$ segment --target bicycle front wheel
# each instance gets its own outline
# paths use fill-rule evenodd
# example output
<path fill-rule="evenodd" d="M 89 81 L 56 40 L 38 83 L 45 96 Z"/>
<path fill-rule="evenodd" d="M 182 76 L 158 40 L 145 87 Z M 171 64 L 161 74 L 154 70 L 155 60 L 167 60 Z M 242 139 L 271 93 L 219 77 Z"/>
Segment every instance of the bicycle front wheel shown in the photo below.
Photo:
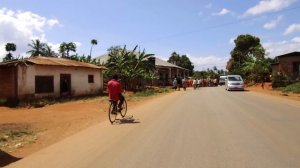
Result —
<path fill-rule="evenodd" d="M 122 104 L 122 109 L 120 113 L 122 117 L 123 118 L 124 118 L 127 112 L 127 103 L 125 99 L 124 98 L 123 106 Z"/>
<path fill-rule="evenodd" d="M 117 112 L 116 105 L 112 102 L 110 105 L 108 113 L 110 122 L 111 122 L 112 125 L 116 119 L 117 115 Z"/>

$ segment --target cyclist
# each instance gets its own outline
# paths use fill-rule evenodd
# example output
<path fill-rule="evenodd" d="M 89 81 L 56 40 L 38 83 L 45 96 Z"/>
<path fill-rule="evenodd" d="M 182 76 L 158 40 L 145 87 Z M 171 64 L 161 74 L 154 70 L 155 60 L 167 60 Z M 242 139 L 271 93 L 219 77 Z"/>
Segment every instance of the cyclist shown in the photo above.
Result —
<path fill-rule="evenodd" d="M 116 102 L 118 102 L 119 100 L 118 107 L 118 111 L 120 112 L 122 110 L 122 106 L 124 101 L 124 96 L 122 94 L 123 90 L 122 85 L 119 81 L 118 75 L 114 74 L 116 75 L 113 75 L 113 77 L 108 83 L 107 87 L 109 95 L 110 100 L 112 100 Z"/>

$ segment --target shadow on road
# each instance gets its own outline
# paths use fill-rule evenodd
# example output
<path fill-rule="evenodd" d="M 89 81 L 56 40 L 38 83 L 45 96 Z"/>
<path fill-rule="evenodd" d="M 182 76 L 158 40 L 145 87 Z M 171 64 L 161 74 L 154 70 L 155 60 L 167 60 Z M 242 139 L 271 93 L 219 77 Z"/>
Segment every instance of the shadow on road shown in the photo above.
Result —
<path fill-rule="evenodd" d="M 136 124 L 141 122 L 137 120 L 139 119 L 134 119 L 133 116 L 125 116 L 125 117 L 121 119 L 117 119 L 115 122 L 115 124 L 119 125 L 122 124 Z"/>
<path fill-rule="evenodd" d="M 0 151 L 0 167 L 3 167 L 8 165 L 21 159 L 23 158 L 18 158 L 11 155 L 1 150 Z"/>

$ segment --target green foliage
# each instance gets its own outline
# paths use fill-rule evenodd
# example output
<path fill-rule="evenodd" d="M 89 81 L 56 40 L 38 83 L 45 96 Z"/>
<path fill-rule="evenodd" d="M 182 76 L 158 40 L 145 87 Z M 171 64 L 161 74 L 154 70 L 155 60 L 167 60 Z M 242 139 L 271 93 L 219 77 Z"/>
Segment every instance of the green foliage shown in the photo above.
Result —
<path fill-rule="evenodd" d="M 291 84 L 282 89 L 283 92 L 285 93 L 289 93 L 290 92 L 299 94 L 300 92 L 300 82 L 296 82 L 298 83 Z"/>
<path fill-rule="evenodd" d="M 161 88 L 155 89 L 152 88 L 148 89 L 138 92 L 132 96 L 139 97 L 145 97 L 154 95 L 162 93 L 167 93 L 172 91 L 174 91 L 169 88 Z"/>
<path fill-rule="evenodd" d="M 45 44 L 45 48 L 43 48 L 43 50 L 44 56 L 49 57 L 57 57 L 58 55 L 58 54 L 54 52 L 48 44 Z"/>
<path fill-rule="evenodd" d="M 70 57 L 69 52 L 71 51 L 76 52 L 76 48 L 77 48 L 76 44 L 72 42 L 66 43 L 67 42 L 63 42 L 60 46 L 59 48 L 59 52 L 62 56 L 64 58 L 68 58 Z"/>
<path fill-rule="evenodd" d="M 146 54 L 145 50 L 144 49 L 141 53 L 140 51 L 136 51 L 138 46 L 135 47 L 132 51 L 128 51 L 124 45 L 124 48 L 117 47 L 113 48 L 110 49 L 109 54 L 109 58 L 105 66 L 109 69 L 105 72 L 105 77 L 111 78 L 110 77 L 114 74 L 119 74 L 119 75 L 122 80 L 124 84 L 126 89 L 135 90 L 136 86 L 137 86 L 144 80 L 154 77 L 155 65 L 154 65 L 148 60 L 154 55 L 152 54 Z"/>
<path fill-rule="evenodd" d="M 92 50 L 93 46 L 98 44 L 97 40 L 96 39 L 92 39 L 91 42 L 92 45 L 90 51 L 90 55 L 89 55 L 91 58 Z"/>
<path fill-rule="evenodd" d="M 11 52 L 16 51 L 16 45 L 13 43 L 7 43 L 5 46 L 5 50 L 9 53 L 3 58 L 3 62 L 9 61 L 14 59 L 14 58 Z"/>
<path fill-rule="evenodd" d="M 222 69 L 220 70 L 219 71 L 215 65 L 213 68 L 214 69 L 209 69 L 209 68 L 205 71 L 195 71 L 193 77 L 195 79 L 205 79 L 209 78 L 213 79 L 217 79 L 220 77 L 218 76 L 225 75 L 227 72 Z"/>
<path fill-rule="evenodd" d="M 26 52 L 29 53 L 32 57 L 41 55 L 43 56 L 45 55 L 46 45 L 47 47 L 46 43 L 41 42 L 40 40 L 36 39 L 37 40 L 32 40 L 32 44 L 28 44 L 28 46 L 32 48 L 32 49 Z"/>
<path fill-rule="evenodd" d="M 259 59 L 250 58 L 250 59 L 243 64 L 242 69 L 243 74 L 245 75 L 247 80 L 258 82 L 259 82 L 263 81 L 265 77 L 269 75 L 270 73 L 271 66 L 269 61 L 268 60 L 263 58 Z"/>
<path fill-rule="evenodd" d="M 180 55 L 175 52 L 174 52 L 170 55 L 172 56 L 168 59 L 168 63 L 169 62 L 178 66 L 185 68 L 189 70 L 191 75 L 193 75 L 194 66 L 193 64 L 187 56 L 185 55 L 180 56 Z"/>
<path fill-rule="evenodd" d="M 261 62 L 258 60 L 264 60 L 265 56 L 265 50 L 261 44 L 260 43 L 260 39 L 257 37 L 247 34 L 245 35 L 240 35 L 234 40 L 235 44 L 235 48 L 231 51 L 231 57 L 227 63 L 227 67 L 226 67 L 231 74 L 239 74 L 245 77 L 246 76 L 253 71 L 257 71 L 257 70 L 254 65 L 249 65 L 252 63 L 256 64 Z M 262 65 L 268 65 L 266 64 L 261 64 L 260 67 L 264 66 Z M 248 66 L 245 69 L 244 66 Z"/>
<path fill-rule="evenodd" d="M 284 74 L 280 73 L 276 73 L 272 74 L 271 81 L 272 79 L 272 87 L 274 88 L 285 87 L 290 84 L 292 83 L 291 78 Z"/>

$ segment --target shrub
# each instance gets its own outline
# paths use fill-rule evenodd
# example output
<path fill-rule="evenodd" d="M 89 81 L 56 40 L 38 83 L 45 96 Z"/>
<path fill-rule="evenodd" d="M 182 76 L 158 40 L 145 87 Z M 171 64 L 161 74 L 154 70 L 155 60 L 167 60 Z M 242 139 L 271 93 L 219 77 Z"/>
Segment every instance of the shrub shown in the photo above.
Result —
<path fill-rule="evenodd" d="M 292 83 L 291 78 L 288 76 L 284 74 L 280 73 L 273 73 L 271 78 L 272 80 L 272 86 L 273 88 L 284 87 Z"/>
<path fill-rule="evenodd" d="M 293 84 L 286 86 L 288 87 L 283 88 L 282 91 L 286 93 L 290 92 L 295 93 L 300 93 L 300 82 L 298 82 Z"/>

